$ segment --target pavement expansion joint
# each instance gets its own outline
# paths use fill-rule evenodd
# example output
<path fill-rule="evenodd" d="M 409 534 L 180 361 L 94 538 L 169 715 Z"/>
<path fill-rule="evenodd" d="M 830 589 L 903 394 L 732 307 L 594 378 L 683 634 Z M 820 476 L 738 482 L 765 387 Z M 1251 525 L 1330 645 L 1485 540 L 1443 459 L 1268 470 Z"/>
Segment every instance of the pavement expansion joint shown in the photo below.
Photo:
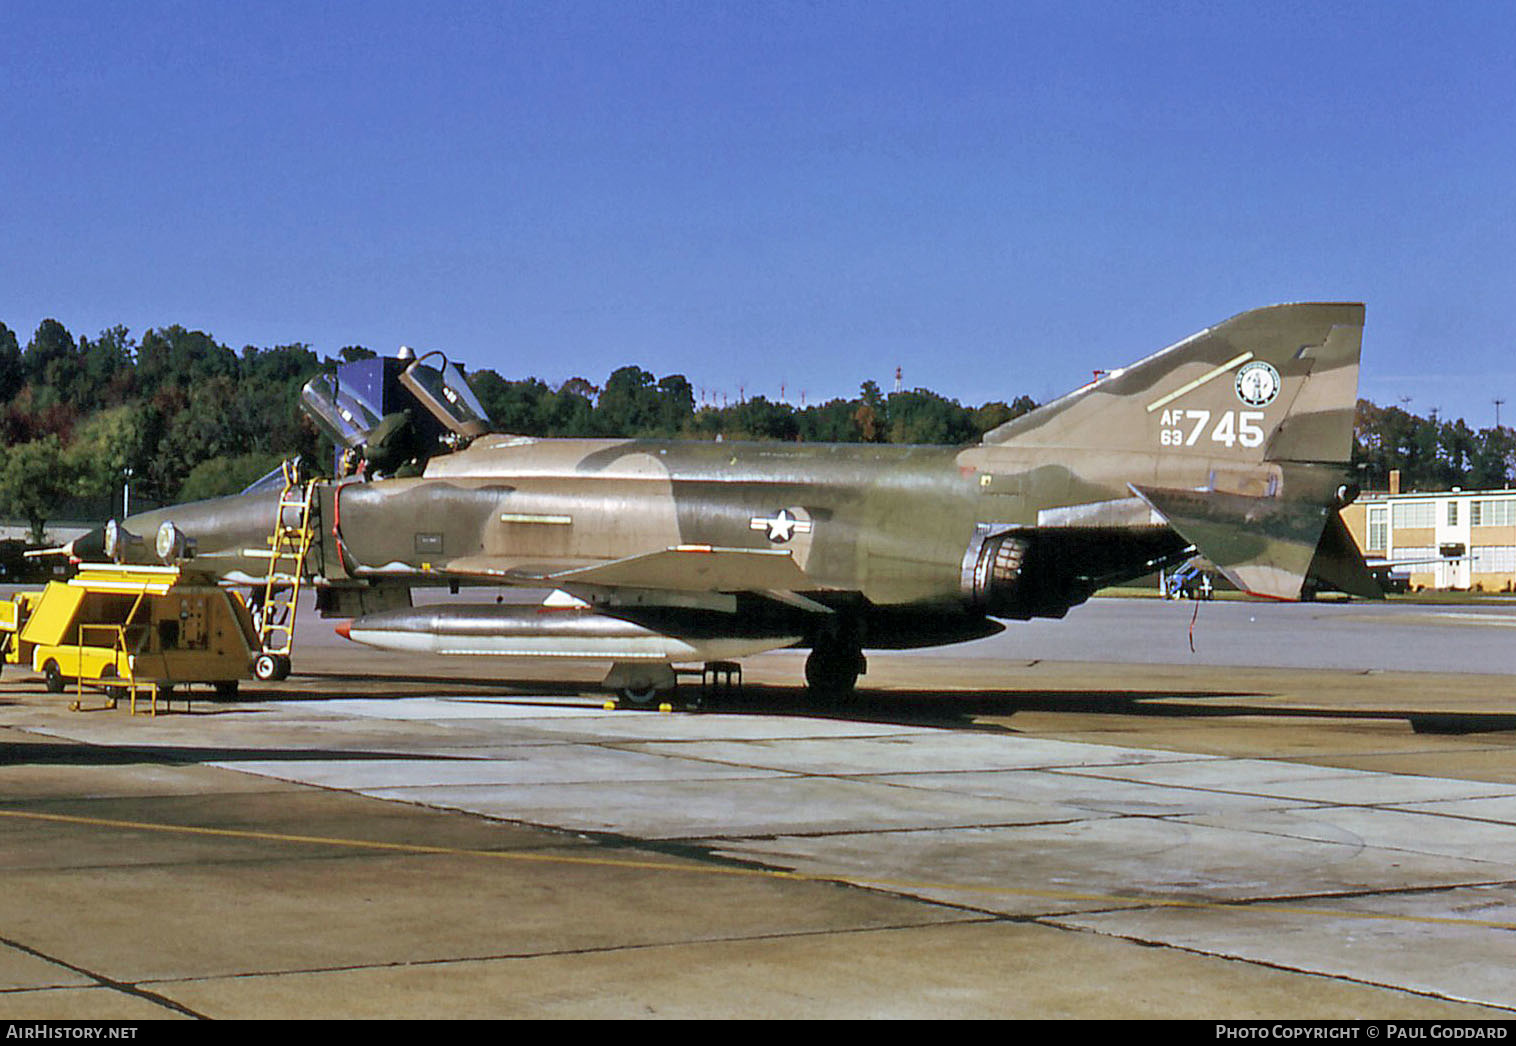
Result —
<path fill-rule="evenodd" d="M 1172 907 L 1191 907 L 1205 909 L 1245 909 L 1253 907 L 1269 907 L 1292 906 L 1308 903 L 1398 897 L 1418 897 L 1461 890 L 1516 886 L 1514 880 L 1470 880 L 1460 882 L 1425 884 L 1410 886 L 1318 891 L 1260 896 L 1206 899 L 1154 898 L 1144 899 L 1134 895 L 1124 899 L 1134 903 L 1123 907 L 1123 911 L 1150 910 Z M 1481 920 L 1455 917 L 1406 917 L 1376 913 L 1343 911 L 1332 913 L 1342 917 L 1366 919 L 1408 919 L 1412 921 L 1432 921 L 1455 925 L 1482 926 L 1516 930 L 1516 923 Z"/>
<path fill-rule="evenodd" d="M 1306 799 L 1269 791 L 1202 783 L 1169 781 L 1163 783 L 1167 787 L 1196 792 L 1314 805 L 1323 805 L 1354 809 L 1403 812 L 1410 801 L 1418 804 L 1417 812 L 1469 820 L 1487 820 L 1466 815 L 1420 809 L 1431 804 L 1457 802 L 1485 798 L 1516 798 L 1516 786 L 1492 782 L 1467 782 L 1472 785 L 1482 786 L 1486 791 L 1468 791 L 1455 796 L 1413 800 L 1359 801 L 1338 797 L 1327 799 Z M 1390 774 L 1382 772 L 1329 767 L 1317 762 L 1276 760 L 1292 766 L 1321 769 L 1323 780 L 1333 774 L 1348 775 L 1362 779 L 1400 777 L 1416 778 L 1423 777 L 1429 781 L 1447 779 L 1409 774 Z M 1046 772 L 1129 784 L 1129 779 L 1105 771 L 1116 768 L 1117 764 L 1104 764 L 1097 767 L 1047 767 Z M 1185 766 L 1184 762 L 1172 762 L 1164 766 Z"/>
<path fill-rule="evenodd" d="M 1181 814 L 1148 814 L 1092 811 L 1078 813 L 1065 818 L 995 822 L 988 821 L 844 829 L 794 830 L 777 833 L 708 835 L 689 838 L 734 843 L 772 841 L 780 839 L 832 839 L 888 837 L 960 831 L 1019 829 L 1075 825 L 1092 820 L 1115 820 L 1127 818 L 1143 818 L 1153 820 L 1166 820 L 1183 818 Z"/>
<path fill-rule="evenodd" d="M 1406 811 L 1397 808 L 1357 807 L 1352 804 L 1311 802 L 1290 803 L 1290 809 L 1305 811 L 1327 812 L 1336 809 L 1370 809 L 1383 812 L 1398 813 Z M 1318 837 L 1307 831 L 1291 832 L 1265 826 L 1253 826 L 1248 829 L 1249 834 L 1301 842 L 1316 842 Z M 1407 845 L 1400 846 L 1377 842 L 1374 847 L 1389 854 L 1402 854 L 1416 856 L 1441 856 L 1435 849 L 1417 849 Z M 1503 826 L 1508 826 L 1508 822 L 1483 820 L 1471 818 L 1455 818 L 1459 820 Z M 1178 813 L 1170 818 L 1178 823 L 1189 823 L 1190 814 Z M 1364 850 L 1368 844 L 1360 838 L 1355 845 Z M 1449 815 L 1429 815 L 1455 820 Z"/>
<path fill-rule="evenodd" d="M 198 1013 L 167 997 L 143 988 L 137 983 L 118 981 L 86 968 L 41 951 L 9 938 L 0 937 L 0 946 L 7 947 L 39 960 L 69 971 L 92 981 L 96 988 L 122 993 L 190 1017 L 205 1019 L 205 1015 Z M 41 988 L 32 987 L 28 990 L 47 990 L 45 986 Z"/>
<path fill-rule="evenodd" d="M 827 938 L 840 938 L 887 932 L 893 933 L 936 929 L 950 925 L 968 925 L 1018 921 L 988 913 L 967 912 L 974 917 L 947 921 L 937 919 L 874 925 L 765 933 L 694 936 L 678 939 L 631 942 L 608 945 L 512 952 L 469 954 L 372 962 L 243 970 L 212 975 L 156 978 L 138 983 L 158 986 L 243 980 L 267 977 L 299 976 L 393 969 L 408 969 L 491 962 L 520 962 L 577 956 L 606 955 L 714 945 Z"/>
<path fill-rule="evenodd" d="M 1146 947 L 1172 951 L 1299 975 L 1330 982 L 1357 985 L 1406 993 L 1428 999 L 1481 1006 L 1516 1013 L 1516 1006 L 1487 1000 L 1427 989 L 1420 989 L 1403 984 L 1317 969 L 1216 950 L 1212 950 L 1086 927 L 1072 926 L 1059 926 L 1055 921 L 1047 924 L 1064 930 L 1087 931 L 1097 936 L 1121 940 Z"/>

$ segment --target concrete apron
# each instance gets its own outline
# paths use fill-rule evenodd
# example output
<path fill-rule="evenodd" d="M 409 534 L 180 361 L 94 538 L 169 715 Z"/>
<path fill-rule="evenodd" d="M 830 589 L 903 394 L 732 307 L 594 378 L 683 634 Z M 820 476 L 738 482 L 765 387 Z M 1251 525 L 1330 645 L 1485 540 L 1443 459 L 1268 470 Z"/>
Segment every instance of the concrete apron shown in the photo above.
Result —
<path fill-rule="evenodd" d="M 579 833 L 695 848 L 717 857 L 929 902 L 1456 1000 L 1516 1010 L 1516 987 L 1507 974 L 1516 911 L 1516 786 L 1089 743 L 796 716 L 604 713 L 593 700 L 438 697 L 288 701 L 247 713 L 260 726 L 308 727 L 319 718 L 323 747 L 342 758 L 230 758 L 210 764 L 254 775 Z M 119 719 L 59 719 L 32 730 L 87 743 L 121 743 Z M 174 744 L 225 745 L 236 713 L 172 721 Z M 390 730 L 399 723 L 430 724 L 416 735 Z"/>

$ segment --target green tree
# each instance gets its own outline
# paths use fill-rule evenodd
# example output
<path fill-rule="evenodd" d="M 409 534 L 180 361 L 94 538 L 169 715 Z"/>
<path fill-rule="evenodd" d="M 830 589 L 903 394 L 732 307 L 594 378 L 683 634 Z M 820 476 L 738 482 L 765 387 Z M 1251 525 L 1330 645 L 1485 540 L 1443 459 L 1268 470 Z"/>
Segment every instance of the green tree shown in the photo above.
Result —
<path fill-rule="evenodd" d="M 583 436 L 593 433 L 594 400 L 597 394 L 596 388 L 583 378 L 572 378 L 562 384 L 543 405 L 546 412 L 544 434 L 551 436 Z"/>
<path fill-rule="evenodd" d="M 168 327 L 148 330 L 143 336 L 137 351 L 137 379 L 144 392 L 151 394 L 166 386 L 187 389 L 202 381 L 218 377 L 236 378 L 239 370 L 237 355 L 204 332 L 188 330 L 177 324 Z"/>
<path fill-rule="evenodd" d="M 660 435 L 673 436 L 683 431 L 688 425 L 694 413 L 694 392 L 686 377 L 680 373 L 661 378 L 657 385 L 657 430 Z"/>
<path fill-rule="evenodd" d="M 1468 486 L 1474 489 L 1500 489 L 1509 486 L 1516 478 L 1516 430 L 1503 426 L 1483 430 L 1479 433 L 1471 465 L 1471 472 Z"/>
<path fill-rule="evenodd" d="M 22 356 L 16 334 L 4 323 L 0 323 L 0 405 L 9 403 L 25 384 L 25 376 Z"/>
<path fill-rule="evenodd" d="M 598 398 L 593 415 L 595 429 L 599 434 L 613 436 L 672 437 L 684 430 L 694 414 L 694 391 L 683 375 L 671 375 L 658 379 L 641 367 L 629 366 L 619 369 L 611 374 Z"/>
<path fill-rule="evenodd" d="M 41 544 L 46 540 L 45 523 L 54 510 L 71 492 L 71 477 L 63 454 L 60 439 L 50 434 L 40 439 L 8 448 L 0 465 L 0 515 L 25 518 L 29 525 L 32 543 Z"/>
<path fill-rule="evenodd" d="M 627 366 L 618 369 L 610 375 L 595 407 L 594 420 L 598 434 L 610 436 L 631 436 L 645 433 L 656 425 L 659 405 L 655 376 L 638 366 Z"/>
<path fill-rule="evenodd" d="M 886 434 L 887 407 L 877 384 L 870 379 L 860 386 L 860 396 L 854 412 L 854 416 L 858 429 L 859 438 L 864 442 L 883 442 Z"/>
<path fill-rule="evenodd" d="M 26 349 L 23 362 L 26 378 L 37 390 L 42 406 L 66 399 L 74 384 L 79 366 L 78 350 L 73 337 L 65 327 L 54 318 L 41 321 Z"/>
<path fill-rule="evenodd" d="M 493 370 L 485 369 L 470 373 L 468 379 L 471 387 L 487 412 L 496 431 L 533 436 L 546 435 L 550 422 L 553 391 L 546 383 L 534 378 L 509 382 Z"/>
<path fill-rule="evenodd" d="M 134 349 L 134 344 L 126 327 L 118 325 L 103 331 L 93 342 L 83 336 L 79 338 L 78 367 L 74 382 L 68 393 L 72 401 L 82 409 L 91 410 L 104 406 L 118 406 L 130 397 Z"/>
<path fill-rule="evenodd" d="M 245 347 L 239 361 L 234 393 L 227 403 L 226 425 L 235 434 L 238 452 L 273 454 L 283 457 L 298 454 L 329 461 L 329 456 L 319 450 L 316 435 L 299 406 L 300 389 L 312 377 L 330 365 L 302 342 L 265 349 Z"/>
<path fill-rule="evenodd" d="M 1036 409 L 1037 403 L 1027 395 L 1017 396 L 1009 405 L 1002 401 L 987 402 L 974 410 L 971 417 L 973 427 L 977 436 L 981 436 L 1005 423 Z"/>
<path fill-rule="evenodd" d="M 149 421 L 141 407 L 126 405 L 95 413 L 78 426 L 63 454 L 65 468 L 72 480 L 72 494 L 85 499 L 111 502 L 122 488 L 129 471 L 134 476 L 147 471 L 149 460 L 147 438 Z"/>
<path fill-rule="evenodd" d="M 163 434 L 149 460 L 148 473 L 154 489 L 163 491 L 170 497 L 177 498 L 181 485 L 195 466 L 209 459 L 249 452 L 248 437 L 245 425 L 227 421 L 237 418 L 239 409 L 236 387 L 229 378 L 201 381 L 189 390 L 184 405 L 167 420 Z"/>
<path fill-rule="evenodd" d="M 793 410 L 786 404 L 773 403 L 761 395 L 738 403 L 725 410 L 724 431 L 728 438 L 768 440 L 795 440 L 799 434 L 799 426 Z"/>
<path fill-rule="evenodd" d="M 970 412 L 956 402 L 924 389 L 893 393 L 888 399 L 886 406 L 889 425 L 889 438 L 892 443 L 927 444 L 957 444 L 970 442 L 976 435 Z"/>
<path fill-rule="evenodd" d="M 276 467 L 283 460 L 280 454 L 256 453 L 218 456 L 199 463 L 190 471 L 180 488 L 178 498 L 182 501 L 194 501 L 238 493 Z"/>
<path fill-rule="evenodd" d="M 821 404 L 807 407 L 797 412 L 796 419 L 799 439 L 809 442 L 858 442 L 860 438 L 859 422 L 856 416 L 860 401 L 836 398 Z"/>

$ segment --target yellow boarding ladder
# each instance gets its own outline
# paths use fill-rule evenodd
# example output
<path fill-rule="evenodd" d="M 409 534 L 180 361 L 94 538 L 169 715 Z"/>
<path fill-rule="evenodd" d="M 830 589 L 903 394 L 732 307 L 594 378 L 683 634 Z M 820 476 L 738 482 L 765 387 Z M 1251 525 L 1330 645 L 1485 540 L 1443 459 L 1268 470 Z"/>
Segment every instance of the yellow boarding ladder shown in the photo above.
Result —
<path fill-rule="evenodd" d="M 283 467 L 285 484 L 279 497 L 270 546 L 269 564 L 259 624 L 260 652 L 254 661 L 253 675 L 263 681 L 285 679 L 290 670 L 298 597 L 303 577 L 305 560 L 315 536 L 312 518 L 316 501 L 316 479 L 303 483 L 293 462 L 285 461 Z"/>

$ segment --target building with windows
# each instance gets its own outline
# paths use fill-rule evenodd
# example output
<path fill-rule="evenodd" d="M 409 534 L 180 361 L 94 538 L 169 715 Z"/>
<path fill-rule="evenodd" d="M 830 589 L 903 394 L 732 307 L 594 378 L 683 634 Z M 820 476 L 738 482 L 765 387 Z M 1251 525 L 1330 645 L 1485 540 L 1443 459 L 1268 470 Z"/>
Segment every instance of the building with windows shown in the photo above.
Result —
<path fill-rule="evenodd" d="M 1516 490 L 1421 492 L 1401 493 L 1398 473 L 1392 473 L 1389 492 L 1365 492 L 1341 514 L 1368 563 L 1386 562 L 1409 576 L 1412 589 L 1446 589 L 1511 592 L 1516 586 Z"/>

